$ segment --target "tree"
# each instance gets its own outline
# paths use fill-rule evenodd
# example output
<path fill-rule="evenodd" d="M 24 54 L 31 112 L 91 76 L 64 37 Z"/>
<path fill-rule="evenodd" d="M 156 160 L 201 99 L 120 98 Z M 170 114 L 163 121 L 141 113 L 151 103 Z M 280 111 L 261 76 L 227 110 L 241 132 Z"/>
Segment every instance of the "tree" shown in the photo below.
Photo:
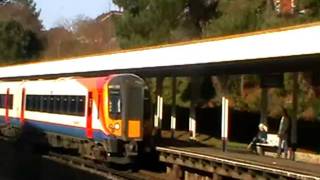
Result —
<path fill-rule="evenodd" d="M 42 29 L 43 29 L 41 22 L 38 17 L 40 12 L 36 12 L 35 3 L 31 0 L 24 0 L 26 1 L 18 0 L 2 0 L 2 2 L 7 2 L 0 6 L 0 50 L 1 48 L 0 56 L 0 60 L 4 63 L 8 63 L 21 62 L 25 61 L 29 59 L 38 58 L 40 54 L 43 49 L 45 42 Z"/>
<path fill-rule="evenodd" d="M 82 55 L 86 55 L 94 53 L 102 52 L 108 50 L 114 50 L 119 48 L 115 35 L 113 23 L 112 13 L 109 13 L 101 15 L 95 19 L 91 19 L 87 17 L 79 15 L 75 20 L 71 21 L 66 20 L 60 23 L 60 25 L 45 32 L 45 35 L 47 38 L 48 45 L 44 53 L 44 58 L 56 58 L 77 56 Z"/>
<path fill-rule="evenodd" d="M 113 3 L 117 5 L 122 9 L 123 9 L 131 14 L 137 15 L 139 12 L 141 10 L 146 7 L 144 6 L 146 5 L 142 5 L 148 2 L 147 1 L 139 0 L 113 0 Z"/>
<path fill-rule="evenodd" d="M 26 60 L 35 58 L 39 57 L 40 53 L 42 49 L 42 44 L 41 42 L 35 33 L 29 30 L 25 30 L 21 24 L 15 21 L 9 21 L 5 22 L 0 22 L 0 60 L 4 63 L 8 63 L 21 62 Z"/>
<path fill-rule="evenodd" d="M 302 13 L 312 17 L 319 17 L 320 15 L 320 1 L 318 0 L 299 0 L 298 5 L 299 9 L 300 7 L 301 13 Z"/>
<path fill-rule="evenodd" d="M 0 6 L 0 21 L 16 21 L 20 23 L 24 28 L 24 29 L 28 29 L 40 35 L 43 29 L 42 22 L 40 21 L 38 15 L 40 14 L 34 12 L 27 6 L 21 6 L 21 4 L 19 4 L 15 2 L 16 3 L 9 3 L 3 6 Z"/>
<path fill-rule="evenodd" d="M 79 44 L 74 35 L 72 32 L 63 27 L 57 27 L 49 30 L 45 32 L 45 35 L 47 39 L 47 45 L 45 50 L 43 54 L 45 58 L 54 58 L 69 57 L 78 54 L 75 52 L 78 44 Z"/>
<path fill-rule="evenodd" d="M 229 34 L 239 33 L 248 31 L 252 31 L 258 29 L 259 23 L 262 19 L 263 9 L 265 5 L 265 0 L 256 0 L 249 3 L 245 0 L 225 1 L 221 1 L 218 8 L 219 16 L 212 18 L 206 26 L 204 26 L 203 31 L 205 36 Z"/>
<path fill-rule="evenodd" d="M 126 48 L 149 45 L 167 42 L 171 42 L 174 38 L 172 38 L 175 30 L 177 30 L 181 24 L 180 20 L 184 10 L 186 2 L 186 0 L 180 0 L 176 1 L 168 0 L 159 1 L 139 0 L 119 0 L 113 1 L 124 9 L 124 13 L 120 19 L 117 23 L 116 29 L 117 35 L 120 41 L 120 45 L 122 48 Z"/>
<path fill-rule="evenodd" d="M 190 20 L 198 29 L 199 33 L 201 33 L 201 29 L 203 25 L 203 24 L 207 23 L 210 19 L 214 17 L 217 13 L 218 0 L 189 0 L 185 11 L 186 13 L 185 15 L 190 18 Z"/>
<path fill-rule="evenodd" d="M 36 3 L 32 0 L 12 0 L 12 2 L 21 4 L 29 9 L 32 13 L 34 15 L 38 18 L 40 14 L 40 9 L 38 12 L 36 8 Z"/>
<path fill-rule="evenodd" d="M 122 48 L 150 45 L 162 43 L 178 41 L 201 37 L 202 32 L 202 28 L 210 19 L 216 15 L 216 9 L 218 4 L 218 0 L 178 0 L 174 1 L 170 0 L 155 1 L 145 0 L 114 0 L 113 2 L 121 8 L 123 9 L 124 13 L 117 25 L 117 34 L 120 40 L 120 44 Z"/>

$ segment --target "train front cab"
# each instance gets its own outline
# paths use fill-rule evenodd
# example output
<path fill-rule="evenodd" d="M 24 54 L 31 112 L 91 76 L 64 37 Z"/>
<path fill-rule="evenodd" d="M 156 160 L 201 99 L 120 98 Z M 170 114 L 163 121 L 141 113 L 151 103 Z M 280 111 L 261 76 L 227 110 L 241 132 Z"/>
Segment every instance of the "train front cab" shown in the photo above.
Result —
<path fill-rule="evenodd" d="M 111 155 L 109 160 L 113 161 L 112 159 L 118 163 L 127 163 L 131 161 L 137 157 L 139 148 L 138 145 L 143 139 L 143 115 L 144 85 L 144 81 L 140 78 L 134 75 L 125 74 L 113 77 L 105 84 L 104 89 L 104 99 L 107 101 L 107 105 L 104 106 L 104 114 L 106 115 L 110 122 L 105 124 L 109 127 L 107 127 L 113 136 L 118 140 L 114 141 L 108 140 L 109 153 L 115 153 L 114 156 Z M 123 158 L 114 158 L 118 156 Z"/>

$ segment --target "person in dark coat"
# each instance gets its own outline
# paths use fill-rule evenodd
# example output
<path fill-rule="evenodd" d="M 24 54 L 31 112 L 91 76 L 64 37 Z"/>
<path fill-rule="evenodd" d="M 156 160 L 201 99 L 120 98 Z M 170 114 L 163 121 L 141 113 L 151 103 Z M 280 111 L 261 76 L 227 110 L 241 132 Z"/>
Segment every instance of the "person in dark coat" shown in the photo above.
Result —
<path fill-rule="evenodd" d="M 277 152 L 277 156 L 280 157 L 282 152 L 286 153 L 285 154 L 285 157 L 287 157 L 288 147 L 289 134 L 290 128 L 290 118 L 286 109 L 284 107 L 283 109 L 283 116 L 281 118 L 279 127 L 278 131 L 279 143 Z"/>

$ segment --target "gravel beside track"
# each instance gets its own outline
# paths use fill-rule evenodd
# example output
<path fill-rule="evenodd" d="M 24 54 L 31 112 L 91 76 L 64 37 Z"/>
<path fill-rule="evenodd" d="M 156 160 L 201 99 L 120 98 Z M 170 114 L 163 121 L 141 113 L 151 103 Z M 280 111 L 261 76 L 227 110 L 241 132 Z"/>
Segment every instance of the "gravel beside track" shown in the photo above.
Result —
<path fill-rule="evenodd" d="M 165 178 L 164 174 L 163 173 L 155 172 L 148 170 L 140 170 L 136 172 L 131 169 L 116 168 L 112 167 L 108 167 L 103 163 L 98 163 L 91 160 L 87 160 L 79 157 L 70 155 L 55 153 L 49 153 L 49 155 L 44 155 L 44 158 L 63 164 L 65 164 L 76 169 L 82 170 L 99 176 L 104 177 L 107 179 L 116 180 L 123 180 L 121 179 L 128 180 L 164 180 Z"/>
<path fill-rule="evenodd" d="M 50 160 L 75 168 L 81 170 L 97 175 L 104 177 L 107 179 L 116 180 L 144 180 L 149 179 L 137 174 L 135 174 L 131 172 L 127 171 L 123 171 L 117 170 L 110 168 L 108 168 L 105 164 L 101 163 L 94 162 L 90 160 L 83 159 L 79 157 L 69 155 L 54 153 L 49 153 L 49 155 L 44 155 L 43 157 Z"/>
<path fill-rule="evenodd" d="M 103 164 L 101 164 L 74 156 L 57 153 L 51 153 L 43 154 L 36 152 L 32 147 L 25 144 L 24 145 L 20 145 L 2 140 L 0 140 L 0 179 L 3 180 L 42 180 L 70 179 L 77 180 L 88 179 L 92 180 L 113 179 L 123 179 L 146 180 L 150 179 L 159 180 L 166 178 L 163 174 L 146 170 L 140 170 L 137 172 L 132 172 L 129 170 L 116 170 L 108 167 Z"/>
<path fill-rule="evenodd" d="M 27 146 L 21 146 L 1 140 L 0 141 L 0 179 L 3 180 L 46 180 L 69 179 L 79 180 L 86 179 L 95 180 L 106 179 L 100 176 L 94 175 L 88 172 L 78 170 L 59 163 L 57 163 L 47 159 L 44 159 L 39 153 L 35 153 L 31 147 Z"/>

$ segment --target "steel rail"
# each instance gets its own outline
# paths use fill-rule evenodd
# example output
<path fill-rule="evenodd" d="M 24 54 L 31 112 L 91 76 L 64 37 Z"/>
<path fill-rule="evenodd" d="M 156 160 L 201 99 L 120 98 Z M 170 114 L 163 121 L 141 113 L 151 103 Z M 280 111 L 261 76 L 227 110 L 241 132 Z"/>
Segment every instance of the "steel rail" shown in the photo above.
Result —
<path fill-rule="evenodd" d="M 63 154 L 52 152 L 51 152 L 46 155 L 43 155 L 42 157 L 49 160 L 74 168 L 94 174 L 108 179 L 115 180 L 144 180 L 148 179 L 148 178 L 140 176 L 139 175 L 135 173 L 136 174 L 126 171 L 121 171 L 113 169 L 108 167 L 104 164 L 100 163 L 97 163 L 93 161 L 70 155 Z"/>

